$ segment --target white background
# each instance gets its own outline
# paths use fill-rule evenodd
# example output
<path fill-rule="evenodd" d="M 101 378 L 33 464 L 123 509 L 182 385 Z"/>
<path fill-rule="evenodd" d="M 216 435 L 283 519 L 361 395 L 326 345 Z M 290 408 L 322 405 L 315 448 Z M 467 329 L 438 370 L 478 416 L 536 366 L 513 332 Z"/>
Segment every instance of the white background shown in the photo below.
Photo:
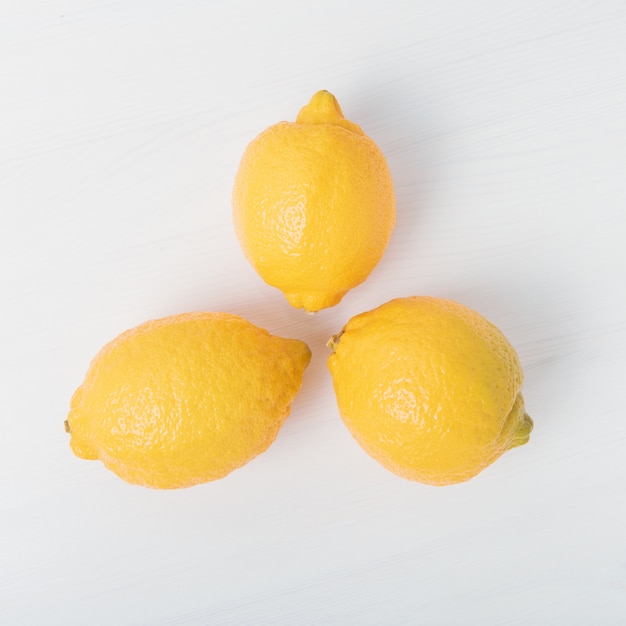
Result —
<path fill-rule="evenodd" d="M 290 2 L 166 0 L 2 0 L 0 23 L 0 623 L 8 625 L 199 625 L 210 624 L 609 625 L 626 623 L 626 422 L 625 418 L 626 6 L 621 0 Z M 99 464 L 73 457 L 63 425 L 70 398 L 98 349 L 120 332 L 149 319 L 192 310 L 230 311 L 281 335 L 307 340 L 314 355 L 291 415 L 271 449 L 226 479 L 185 490 L 162 492 L 127 485 Z M 528 445 L 511 451 L 471 482 L 441 489 L 408 482 L 385 471 L 356 446 L 337 415 L 324 342 L 352 316 L 395 297 L 417 294 L 456 298 L 498 324 L 518 350 L 526 373 L 525 397 L 536 426 Z M 265 285 L 245 261 L 234 236 L 229 199 L 238 161 L 247 143 L 266 126 L 294 115 L 322 87 L 336 94 L 345 114 L 376 140 L 388 159 L 397 191 L 398 223 L 385 257 L 366 283 L 349 293 L 339 306 L 311 317 L 290 308 L 278 291 Z"/>

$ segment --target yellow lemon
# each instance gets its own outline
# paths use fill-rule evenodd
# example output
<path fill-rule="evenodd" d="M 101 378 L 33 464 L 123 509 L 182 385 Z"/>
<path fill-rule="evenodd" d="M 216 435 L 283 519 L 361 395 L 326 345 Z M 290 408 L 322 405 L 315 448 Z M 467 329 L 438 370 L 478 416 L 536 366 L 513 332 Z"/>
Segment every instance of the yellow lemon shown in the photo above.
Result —
<path fill-rule="evenodd" d="M 71 449 L 80 458 L 99 460 L 119 476 L 130 483 L 163 489 L 187 487 L 223 477 L 246 463 L 269 447 L 289 413 L 292 401 L 301 385 L 303 373 L 310 360 L 310 350 L 304 342 L 273 336 L 240 317 L 223 313 L 189 313 L 148 322 L 122 334 L 104 347 L 92 361 L 84 381 L 72 398 L 66 429 L 71 435 Z"/>
<path fill-rule="evenodd" d="M 405 478 L 434 485 L 443 485 L 465 481 L 476 475 L 509 449 L 527 443 L 533 424 L 525 409 L 521 391 L 523 375 L 517 354 L 500 330 L 476 312 L 453 301 L 428 297 L 410 297 L 392 300 L 376 309 L 353 317 L 340 333 L 328 341 L 333 353 L 328 360 L 341 416 L 349 430 L 363 449 L 386 468 Z"/>
<path fill-rule="evenodd" d="M 281 122 L 268 128 L 249 144 L 242 158 L 235 180 L 233 194 L 233 214 L 236 233 L 247 259 L 266 282 L 282 291 L 291 305 L 312 312 L 336 305 L 348 291 L 365 280 L 382 257 L 395 224 L 395 199 L 392 180 L 385 158 L 375 142 L 365 135 L 361 128 L 344 117 L 335 96 L 326 91 L 318 91 L 299 113 L 295 123 Z"/>

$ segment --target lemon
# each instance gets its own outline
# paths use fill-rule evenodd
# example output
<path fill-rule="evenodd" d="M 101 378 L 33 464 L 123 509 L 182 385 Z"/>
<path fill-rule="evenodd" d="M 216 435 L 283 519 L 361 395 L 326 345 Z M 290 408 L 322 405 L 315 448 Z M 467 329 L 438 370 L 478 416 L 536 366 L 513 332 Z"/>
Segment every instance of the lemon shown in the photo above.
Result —
<path fill-rule="evenodd" d="M 223 313 L 188 313 L 148 322 L 122 334 L 105 346 L 92 361 L 83 383 L 73 395 L 66 428 L 71 435 L 70 445 L 76 455 L 85 459 L 100 459 L 105 466 L 129 483 L 164 489 L 181 488 L 221 478 L 242 466 L 269 447 L 289 413 L 292 401 L 301 385 L 303 373 L 310 360 L 310 350 L 304 342 L 273 336 L 240 317 Z"/>
<path fill-rule="evenodd" d="M 235 180 L 232 199 L 235 230 L 246 257 L 265 282 L 281 290 L 291 305 L 312 312 L 336 305 L 349 290 L 363 282 L 382 258 L 395 223 L 395 199 L 391 175 L 386 160 L 377 145 L 355 124 L 345 118 L 335 97 L 327 91 L 318 91 L 299 113 L 295 122 L 282 122 L 268 128 L 249 144 L 242 158 Z"/>
<path fill-rule="evenodd" d="M 483 470 L 509 449 L 527 443 L 533 424 L 525 409 L 522 394 L 523 372 L 516 352 L 499 329 L 476 312 L 456 302 L 428 297 L 411 297 L 392 300 L 376 309 L 353 317 L 339 334 L 333 337 L 328 344 L 334 351 L 328 360 L 340 413 L 346 426 L 365 451 L 389 470 L 405 478 L 433 485 L 444 485 L 466 481 Z"/>

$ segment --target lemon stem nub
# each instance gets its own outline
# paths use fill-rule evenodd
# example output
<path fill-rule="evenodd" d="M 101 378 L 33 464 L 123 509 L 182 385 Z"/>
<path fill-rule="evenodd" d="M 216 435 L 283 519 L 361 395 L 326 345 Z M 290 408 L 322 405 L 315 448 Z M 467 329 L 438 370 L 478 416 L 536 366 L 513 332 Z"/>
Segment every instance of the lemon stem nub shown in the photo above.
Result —
<path fill-rule="evenodd" d="M 71 434 L 71 428 L 68 420 L 65 420 L 64 423 L 64 428 L 66 433 Z"/>
<path fill-rule="evenodd" d="M 332 336 L 330 340 L 326 343 L 326 346 L 330 348 L 334 354 L 334 352 L 335 352 L 340 340 L 340 339 L 344 332 L 344 330 L 343 330 L 338 333 L 337 334 Z"/>
<path fill-rule="evenodd" d="M 301 109 L 296 119 L 296 123 L 307 124 L 336 124 L 338 120 L 345 118 L 338 102 L 334 95 L 325 90 L 320 90 L 314 94 L 309 103 Z"/>

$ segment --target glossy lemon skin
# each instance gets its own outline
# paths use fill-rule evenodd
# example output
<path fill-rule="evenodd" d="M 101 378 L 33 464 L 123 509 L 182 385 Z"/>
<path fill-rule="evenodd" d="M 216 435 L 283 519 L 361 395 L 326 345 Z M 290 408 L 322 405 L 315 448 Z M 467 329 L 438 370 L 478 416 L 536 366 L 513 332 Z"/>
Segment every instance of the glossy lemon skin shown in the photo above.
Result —
<path fill-rule="evenodd" d="M 70 446 L 76 455 L 86 459 L 99 459 L 112 471 L 129 483 L 164 489 L 181 488 L 221 478 L 245 464 L 269 447 L 289 413 L 292 401 L 301 385 L 303 373 L 310 360 L 310 350 L 303 342 L 274 336 L 239 317 L 230 314 L 201 312 L 185 314 L 151 321 L 122 334 L 104 347 L 93 360 L 82 384 L 73 395 L 65 429 L 71 434 Z"/>
<path fill-rule="evenodd" d="M 372 311 L 355 316 L 329 343 L 334 351 L 328 360 L 340 413 L 345 424 L 364 450 L 389 470 L 405 478 L 433 485 L 445 485 L 469 480 L 491 464 L 506 451 L 527 442 L 534 423 L 525 411 L 522 393 L 523 372 L 516 352 L 501 331 L 476 312 L 454 301 L 425 297 L 410 297 L 393 300 Z"/>
<path fill-rule="evenodd" d="M 336 305 L 348 291 L 366 279 L 382 257 L 395 224 L 395 198 L 390 170 L 380 149 L 358 126 L 345 118 L 334 96 L 325 90 L 314 95 L 310 103 L 302 109 L 295 122 L 283 122 L 270 127 L 253 140 L 245 150 L 235 180 L 232 199 L 235 230 L 245 255 L 254 268 L 267 283 L 280 289 L 292 306 L 313 312 Z"/>

